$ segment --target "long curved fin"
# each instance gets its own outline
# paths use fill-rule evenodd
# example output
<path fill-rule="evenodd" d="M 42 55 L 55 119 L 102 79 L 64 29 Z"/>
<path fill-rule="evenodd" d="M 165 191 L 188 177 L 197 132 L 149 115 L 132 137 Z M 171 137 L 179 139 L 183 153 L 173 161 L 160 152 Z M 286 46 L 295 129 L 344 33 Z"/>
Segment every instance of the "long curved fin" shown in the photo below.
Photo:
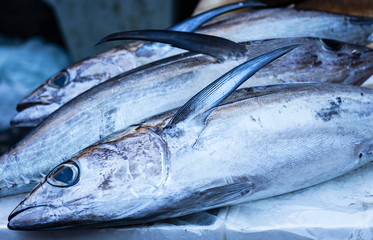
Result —
<path fill-rule="evenodd" d="M 165 128 L 171 128 L 181 122 L 188 120 L 192 120 L 198 123 L 203 123 L 212 110 L 232 92 L 240 86 L 245 81 L 263 67 L 278 58 L 299 46 L 300 45 L 292 45 L 286 47 L 280 48 L 267 53 L 248 61 L 231 70 L 207 86 L 193 97 L 177 111 Z"/>
<path fill-rule="evenodd" d="M 198 53 L 202 53 L 213 57 L 221 61 L 223 61 L 228 58 L 237 58 L 241 57 L 246 53 L 246 49 L 244 46 L 224 38 L 208 35 L 194 33 L 164 30 L 140 30 L 136 31 L 118 32 L 109 35 L 101 39 L 97 44 L 99 44 L 107 41 L 136 39 L 137 40 L 144 40 L 155 41 L 170 44 L 177 47 Z"/>
<path fill-rule="evenodd" d="M 266 4 L 256 1 L 242 1 L 244 2 L 239 2 L 225 5 L 220 7 L 215 8 L 199 14 L 191 17 L 167 29 L 167 30 L 180 31 L 187 32 L 191 32 L 193 31 L 208 21 L 222 14 L 232 11 L 244 8 L 254 7 L 261 6 L 266 6 Z"/>

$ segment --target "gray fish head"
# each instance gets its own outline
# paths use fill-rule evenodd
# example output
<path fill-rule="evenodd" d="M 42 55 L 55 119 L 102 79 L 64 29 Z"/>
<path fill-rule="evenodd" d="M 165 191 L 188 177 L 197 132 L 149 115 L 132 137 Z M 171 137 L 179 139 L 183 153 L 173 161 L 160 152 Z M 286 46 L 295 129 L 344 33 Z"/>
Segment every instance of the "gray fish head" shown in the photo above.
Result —
<path fill-rule="evenodd" d="M 73 80 L 71 75 L 67 69 L 66 69 L 59 72 L 50 78 L 45 83 L 40 86 L 29 95 L 20 101 L 17 106 L 17 111 L 19 112 L 11 121 L 11 126 L 36 126 L 44 119 L 70 99 L 70 90 L 72 95 L 74 93 L 73 89 L 77 87 Z"/>
<path fill-rule="evenodd" d="M 135 223 L 136 219 L 144 217 L 151 212 L 150 207 L 158 202 L 153 198 L 161 192 L 161 188 L 167 177 L 167 158 L 164 144 L 158 135 L 148 129 L 141 129 L 128 132 L 123 136 L 114 136 L 83 150 L 68 161 L 64 162 L 51 171 L 43 182 L 31 192 L 29 196 L 15 208 L 9 217 L 8 228 L 13 229 L 29 230 L 46 229 L 53 229 L 84 226 L 100 226 L 109 221 L 121 221 L 126 225 Z"/>
<path fill-rule="evenodd" d="M 50 86 L 47 82 L 38 87 L 37 89 L 28 96 L 23 99 L 18 103 L 17 108 L 18 113 L 13 117 L 10 123 L 12 126 L 19 127 L 32 127 L 36 126 L 51 113 L 57 109 L 62 105 L 58 100 L 58 95 L 57 97 L 58 88 Z M 62 72 L 56 75 L 58 79 L 64 78 L 69 75 Z"/>
<path fill-rule="evenodd" d="M 324 74 L 334 74 L 334 82 L 353 85 L 360 85 L 366 80 L 373 74 L 373 49 L 368 48 L 362 45 L 353 44 L 341 42 L 333 40 L 323 39 L 318 39 L 318 42 L 323 50 L 324 51 L 320 52 L 318 58 L 314 60 L 313 64 L 316 65 L 320 64 L 324 64 L 326 67 Z M 335 56 L 334 58 L 329 57 L 331 54 Z"/>
<path fill-rule="evenodd" d="M 325 81 L 335 83 L 341 83 L 355 85 L 360 85 L 373 74 L 373 50 L 361 45 L 353 44 L 326 39 L 310 38 L 296 38 L 292 39 L 267 40 L 275 44 L 284 42 L 288 44 L 290 40 L 293 43 L 301 43 L 302 45 L 289 54 L 282 57 L 282 61 L 278 61 L 267 67 L 262 69 L 262 71 L 276 71 L 281 72 L 281 68 L 285 74 L 277 76 L 280 81 L 287 82 L 316 82 Z"/>
<path fill-rule="evenodd" d="M 28 96 L 23 99 L 18 103 L 17 107 L 17 111 L 21 111 L 27 108 L 31 107 L 35 105 L 48 105 L 52 103 L 57 101 L 57 95 L 58 89 L 61 89 L 67 86 L 71 82 L 69 73 L 65 69 L 64 71 L 59 72 L 47 80 L 48 81 L 40 86 Z"/>
<path fill-rule="evenodd" d="M 135 67 L 136 63 L 130 53 L 124 50 L 115 49 L 106 53 L 81 61 L 59 72 L 50 78 L 33 92 L 20 101 L 17 107 L 18 114 L 11 121 L 11 126 L 35 126 L 57 109 L 70 100 L 89 89 L 110 78 Z"/>

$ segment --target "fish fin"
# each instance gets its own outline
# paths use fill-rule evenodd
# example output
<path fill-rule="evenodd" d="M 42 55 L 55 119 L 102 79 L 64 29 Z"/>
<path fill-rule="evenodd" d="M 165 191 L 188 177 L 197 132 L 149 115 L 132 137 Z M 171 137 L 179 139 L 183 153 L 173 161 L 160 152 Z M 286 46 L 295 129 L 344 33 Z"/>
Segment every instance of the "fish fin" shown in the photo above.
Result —
<path fill-rule="evenodd" d="M 199 14 L 191 17 L 167 29 L 168 30 L 187 32 L 191 32 L 210 20 L 222 14 L 232 11 L 244 8 L 254 7 L 261 6 L 267 6 L 266 4 L 256 1 L 242 1 L 244 2 L 240 2 L 229 4 L 209 10 Z"/>
<path fill-rule="evenodd" d="M 211 188 L 195 193 L 194 197 L 199 205 L 206 206 L 217 206 L 224 203 L 228 203 L 243 197 L 251 193 L 254 188 L 254 184 L 250 182 L 238 182 L 240 183 L 235 183 L 223 186 Z"/>
<path fill-rule="evenodd" d="M 203 89 L 193 97 L 177 111 L 173 117 L 166 126 L 165 128 L 171 128 L 179 123 L 189 120 L 197 121 L 195 124 L 202 124 L 208 116 L 220 102 L 224 100 L 229 94 L 235 90 L 245 81 L 263 67 L 278 58 L 300 45 L 291 45 L 286 47 L 280 48 L 272 51 L 250 60 L 231 70 L 213 82 Z"/>
<path fill-rule="evenodd" d="M 188 50 L 193 52 L 206 54 L 215 58 L 222 62 L 223 61 L 228 58 L 234 57 L 238 58 L 243 56 L 246 52 L 246 48 L 244 46 L 224 38 L 208 35 L 194 33 L 184 32 L 165 30 L 140 30 L 136 31 L 118 32 L 109 35 L 101 39 L 97 44 L 99 44 L 108 41 L 121 40 L 125 39 L 127 40 L 132 39 L 154 41 L 170 44 L 176 47 Z"/>

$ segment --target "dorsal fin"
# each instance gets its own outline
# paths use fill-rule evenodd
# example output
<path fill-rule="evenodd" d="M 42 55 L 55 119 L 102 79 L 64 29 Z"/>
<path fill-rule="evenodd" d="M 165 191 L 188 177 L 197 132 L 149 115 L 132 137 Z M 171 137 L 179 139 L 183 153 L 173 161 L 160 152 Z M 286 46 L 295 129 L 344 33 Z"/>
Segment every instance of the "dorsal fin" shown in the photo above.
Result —
<path fill-rule="evenodd" d="M 261 6 L 266 6 L 266 4 L 256 1 L 242 1 L 244 2 L 240 2 L 229 4 L 209 10 L 199 14 L 191 17 L 167 29 L 167 30 L 180 31 L 187 32 L 191 32 L 193 31 L 208 21 L 220 15 L 231 11 L 240 9 L 245 8 Z"/>
<path fill-rule="evenodd" d="M 141 30 L 137 31 L 118 32 L 111 34 L 101 39 L 97 44 L 99 44 L 107 41 L 136 39 L 137 40 L 144 40 L 155 41 L 170 44 L 174 46 L 194 52 L 198 53 L 202 53 L 214 57 L 220 61 L 224 61 L 225 59 L 233 57 L 236 58 L 242 57 L 246 52 L 246 48 L 244 46 L 224 38 L 208 35 L 194 33 L 184 32 L 165 30 Z"/>
<path fill-rule="evenodd" d="M 231 70 L 207 86 L 193 97 L 177 111 L 165 128 L 171 128 L 181 122 L 188 120 L 196 121 L 196 124 L 203 123 L 204 121 L 211 112 L 211 110 L 215 107 L 222 101 L 232 92 L 236 89 L 245 81 L 263 67 L 283 55 L 300 45 L 292 45 L 286 47 L 280 48 L 267 53 L 248 61 Z"/>

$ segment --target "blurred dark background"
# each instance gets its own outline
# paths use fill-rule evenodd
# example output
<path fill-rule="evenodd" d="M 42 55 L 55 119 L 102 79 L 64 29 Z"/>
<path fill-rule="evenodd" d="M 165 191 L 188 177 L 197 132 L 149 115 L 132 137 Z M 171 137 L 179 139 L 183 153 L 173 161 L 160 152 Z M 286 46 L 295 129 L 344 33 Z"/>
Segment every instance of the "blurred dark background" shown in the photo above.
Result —
<path fill-rule="evenodd" d="M 178 22 L 191 16 L 198 5 L 200 10 L 206 10 L 205 8 L 215 7 L 214 4 L 223 4 L 218 1 L 181 0 L 76 0 L 4 0 L 0 2 L 0 36 L 11 38 L 28 39 L 34 36 L 39 36 L 49 42 L 55 43 L 65 48 L 71 56 L 74 62 L 98 52 L 104 51 L 120 43 L 106 44 L 102 46 L 94 47 L 95 43 L 102 37 L 107 34 L 117 31 L 152 28 L 166 28 Z M 261 0 L 269 5 L 276 6 L 285 6 L 291 3 L 299 2 L 299 0 Z M 237 0 L 227 0 L 226 3 L 237 2 Z"/>
<path fill-rule="evenodd" d="M 84 9 L 79 10 L 76 8 L 83 7 L 86 0 L 59 0 L 50 0 L 46 1 L 40 0 L 6 0 L 0 2 L 0 36 L 11 38 L 28 39 L 35 36 L 39 36 L 49 42 L 55 43 L 67 49 L 68 45 L 64 36 L 61 20 L 62 16 L 58 9 L 63 9 L 67 15 L 66 5 L 71 5 L 71 13 L 84 13 Z M 172 24 L 189 17 L 193 12 L 199 0 L 168 0 L 164 1 L 151 1 L 158 2 L 163 5 L 158 6 L 158 8 L 153 9 L 154 12 L 161 11 L 170 11 L 170 13 L 161 14 L 168 18 L 166 22 Z M 131 4 L 129 0 L 118 1 L 104 0 L 92 1 L 88 1 L 92 7 L 85 11 L 103 11 L 102 5 L 96 3 L 109 2 L 114 2 L 112 8 L 112 13 L 125 9 L 117 4 L 119 2 L 124 5 Z M 158 23 L 153 24 L 157 27 L 165 24 L 159 19 Z M 91 17 L 87 12 L 87 17 L 81 16 L 88 21 L 92 21 L 87 18 Z M 168 9 L 164 8 L 164 3 L 170 3 Z M 147 17 L 142 15 L 138 21 Z M 138 1 L 146 5 L 147 1 Z M 104 22 L 106 19 L 100 19 L 99 22 Z M 119 12 L 120 16 L 125 13 Z M 85 29 L 83 24 L 80 28 Z M 108 29 L 108 33 L 110 33 L 110 26 Z M 154 23 L 154 18 L 150 20 Z M 137 27 L 133 24 L 132 28 Z M 121 29 L 124 30 L 131 30 L 129 29 Z M 94 8 L 95 3 L 97 7 Z M 138 7 L 139 5 L 134 6 Z M 98 39 L 93 40 L 97 41 Z"/>
<path fill-rule="evenodd" d="M 34 36 L 41 36 L 47 41 L 56 43 L 64 47 L 63 39 L 57 23 L 57 20 L 50 6 L 41 0 L 15 0 L 11 1 L 0 1 L 0 34 L 5 37 L 14 38 L 28 39 Z"/>

